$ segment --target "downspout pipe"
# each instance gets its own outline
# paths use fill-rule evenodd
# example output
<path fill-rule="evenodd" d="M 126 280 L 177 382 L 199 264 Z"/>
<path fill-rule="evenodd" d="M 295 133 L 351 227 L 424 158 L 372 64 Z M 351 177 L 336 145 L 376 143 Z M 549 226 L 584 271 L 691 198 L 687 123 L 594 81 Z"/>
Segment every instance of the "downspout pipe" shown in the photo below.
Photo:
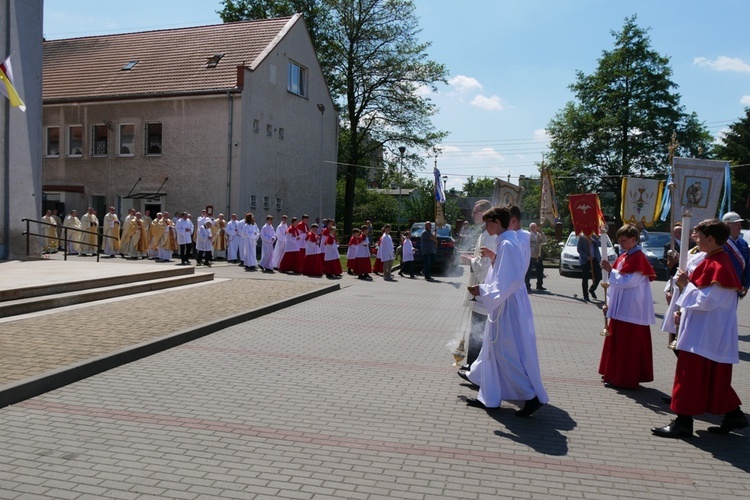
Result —
<path fill-rule="evenodd" d="M 226 208 L 225 213 L 227 218 L 229 218 L 231 203 L 231 189 L 232 169 L 233 137 L 233 93 L 229 91 L 227 92 L 228 102 L 228 122 L 227 157 L 227 171 L 226 194 Z"/>

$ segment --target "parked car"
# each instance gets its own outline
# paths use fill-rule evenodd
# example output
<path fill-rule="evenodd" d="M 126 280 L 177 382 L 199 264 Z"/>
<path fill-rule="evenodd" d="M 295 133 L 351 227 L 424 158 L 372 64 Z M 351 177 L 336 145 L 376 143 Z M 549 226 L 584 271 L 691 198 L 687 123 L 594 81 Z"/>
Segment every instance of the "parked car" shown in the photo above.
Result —
<path fill-rule="evenodd" d="M 640 242 L 642 249 L 655 271 L 657 280 L 667 281 L 669 273 L 664 256 L 664 247 L 670 243 L 670 233 L 666 232 L 649 232 L 648 240 Z"/>
<path fill-rule="evenodd" d="M 442 268 L 446 268 L 458 264 L 459 253 L 455 245 L 455 241 L 452 226 L 448 224 L 437 228 L 433 222 L 433 230 L 436 229 L 437 241 L 437 251 L 435 259 L 435 266 Z M 424 231 L 425 222 L 420 222 L 412 224 L 411 231 L 411 239 L 413 244 L 415 265 L 422 266 L 421 241 L 421 236 Z"/>
<path fill-rule="evenodd" d="M 579 237 L 572 231 L 563 245 L 561 253 L 559 271 L 560 275 L 565 276 L 576 276 L 581 274 L 581 268 L 578 261 L 579 256 L 577 246 Z M 607 260 L 613 264 L 617 257 L 616 251 L 612 244 L 612 241 L 608 239 L 607 248 Z"/>

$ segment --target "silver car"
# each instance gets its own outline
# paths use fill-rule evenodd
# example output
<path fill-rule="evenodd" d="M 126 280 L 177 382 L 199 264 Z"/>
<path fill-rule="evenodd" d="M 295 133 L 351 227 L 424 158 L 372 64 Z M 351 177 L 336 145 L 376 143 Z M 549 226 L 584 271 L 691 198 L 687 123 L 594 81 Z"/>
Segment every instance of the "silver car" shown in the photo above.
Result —
<path fill-rule="evenodd" d="M 581 268 L 578 260 L 579 256 L 577 246 L 579 237 L 572 231 L 563 245 L 561 253 L 559 271 L 560 275 L 565 276 L 576 276 L 581 274 Z M 607 260 L 613 264 L 617 257 L 616 249 L 612 246 L 612 242 L 608 237 L 607 244 Z"/>

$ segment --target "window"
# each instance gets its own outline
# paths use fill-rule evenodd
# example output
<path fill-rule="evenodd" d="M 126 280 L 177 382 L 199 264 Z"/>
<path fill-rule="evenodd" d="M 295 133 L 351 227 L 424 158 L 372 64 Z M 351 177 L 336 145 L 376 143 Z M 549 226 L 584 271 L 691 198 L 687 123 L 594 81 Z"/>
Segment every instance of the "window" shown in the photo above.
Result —
<path fill-rule="evenodd" d="M 288 64 L 288 91 L 295 94 L 303 97 L 307 97 L 307 69 L 291 61 Z"/>
<path fill-rule="evenodd" d="M 51 157 L 59 157 L 60 140 L 59 139 L 59 127 L 47 127 L 46 134 L 46 156 Z"/>
<path fill-rule="evenodd" d="M 267 210 L 269 209 L 270 205 L 270 200 L 268 196 L 264 196 L 264 209 Z"/>
<path fill-rule="evenodd" d="M 284 128 L 279 127 L 281 128 L 278 129 L 279 139 L 282 140 L 284 139 Z"/>
<path fill-rule="evenodd" d="M 273 128 L 271 124 L 267 124 L 267 134 L 270 138 L 273 134 Z"/>
<path fill-rule="evenodd" d="M 108 153 L 108 129 L 107 125 L 93 125 L 91 136 L 91 156 L 106 156 Z"/>
<path fill-rule="evenodd" d="M 258 119 L 254 119 L 253 122 L 253 129 L 255 133 L 259 132 L 259 121 Z"/>
<path fill-rule="evenodd" d="M 133 156 L 134 152 L 134 124 L 121 124 L 119 127 L 118 156 Z"/>
<path fill-rule="evenodd" d="M 121 70 L 129 71 L 129 70 L 133 69 L 138 62 L 137 60 L 131 60 L 122 67 Z"/>
<path fill-rule="evenodd" d="M 147 123 L 145 129 L 145 155 L 161 155 L 162 151 L 162 123 Z"/>
<path fill-rule="evenodd" d="M 79 125 L 72 125 L 68 127 L 68 156 L 73 156 L 80 157 L 82 154 L 83 145 L 82 141 L 83 131 L 83 127 Z"/>
<path fill-rule="evenodd" d="M 277 211 L 281 211 L 282 207 L 282 199 L 278 197 L 276 199 L 276 209 Z"/>
<path fill-rule="evenodd" d="M 257 206 L 257 196 L 255 195 L 251 195 L 251 202 L 250 200 L 251 209 L 255 209 Z"/>

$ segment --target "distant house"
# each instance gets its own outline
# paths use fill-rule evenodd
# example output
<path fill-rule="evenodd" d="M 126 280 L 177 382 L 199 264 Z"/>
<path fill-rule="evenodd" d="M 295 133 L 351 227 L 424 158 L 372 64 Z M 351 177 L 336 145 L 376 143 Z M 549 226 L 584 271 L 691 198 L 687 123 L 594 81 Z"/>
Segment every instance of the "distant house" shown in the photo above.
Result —
<path fill-rule="evenodd" d="M 130 207 L 143 211 L 189 211 L 196 216 L 204 207 L 212 207 L 214 214 L 253 212 L 259 222 L 269 215 L 308 213 L 312 219 L 334 216 L 338 117 L 302 17 L 298 15 L 284 18 L 135 33 L 45 41 L 43 57 L 43 208 L 83 209 L 92 205 L 102 217 L 106 206 L 113 204 L 121 215 Z"/>

